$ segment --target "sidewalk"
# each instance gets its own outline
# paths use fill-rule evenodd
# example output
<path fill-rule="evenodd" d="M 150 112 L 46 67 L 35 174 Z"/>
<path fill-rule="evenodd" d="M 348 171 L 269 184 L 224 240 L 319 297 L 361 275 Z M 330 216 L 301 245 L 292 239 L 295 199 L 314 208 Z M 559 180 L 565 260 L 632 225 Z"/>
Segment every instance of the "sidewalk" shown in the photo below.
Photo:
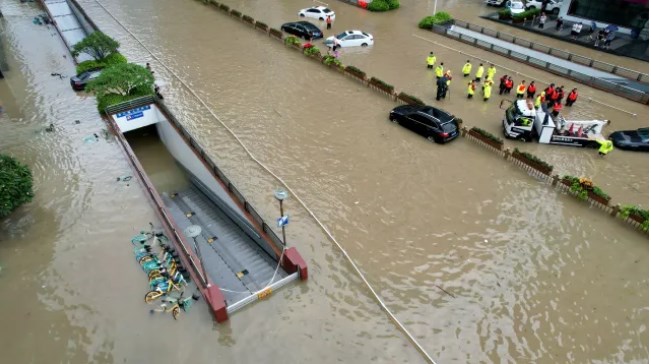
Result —
<path fill-rule="evenodd" d="M 447 32 L 459 34 L 485 42 L 510 51 L 519 53 L 554 65 L 578 73 L 591 77 L 600 79 L 647 93 L 649 92 L 649 84 L 638 82 L 590 67 L 579 64 L 563 59 L 532 49 L 502 40 L 458 26 L 452 25 Z"/>
<path fill-rule="evenodd" d="M 611 44 L 610 50 L 594 47 L 594 39 L 590 40 L 590 34 L 588 30 L 590 26 L 590 22 L 586 20 L 579 38 L 576 40 L 571 38 L 571 29 L 574 22 L 566 21 L 561 30 L 556 31 L 556 19 L 549 18 L 543 29 L 538 28 L 537 21 L 532 25 L 531 21 L 514 25 L 510 20 L 499 20 L 497 12 L 483 17 L 482 18 L 501 23 L 510 26 L 568 42 L 584 46 L 599 51 L 642 60 L 648 62 L 649 60 L 649 42 L 642 39 L 634 40 L 627 34 L 618 34 Z"/>

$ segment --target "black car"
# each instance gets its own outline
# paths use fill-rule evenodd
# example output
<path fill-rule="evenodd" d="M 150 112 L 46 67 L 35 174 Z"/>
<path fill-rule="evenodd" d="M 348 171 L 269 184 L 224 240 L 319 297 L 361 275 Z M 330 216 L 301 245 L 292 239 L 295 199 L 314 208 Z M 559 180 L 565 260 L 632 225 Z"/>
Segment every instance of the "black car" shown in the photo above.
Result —
<path fill-rule="evenodd" d="M 77 91 L 83 91 L 88 83 L 92 80 L 96 78 L 101 74 L 102 70 L 100 68 L 95 70 L 90 70 L 79 74 L 70 78 L 70 83 L 73 89 Z"/>
<path fill-rule="evenodd" d="M 392 122 L 397 123 L 425 137 L 432 142 L 445 143 L 454 140 L 459 134 L 458 125 L 454 117 L 445 111 L 429 106 L 402 105 L 395 108 L 389 113 L 389 118 Z"/>
<path fill-rule="evenodd" d="M 645 128 L 641 128 L 634 130 L 617 131 L 610 134 L 609 138 L 613 143 L 617 147 L 621 149 L 633 150 L 640 151 L 649 151 L 649 128 L 647 127 Z"/>
<path fill-rule="evenodd" d="M 323 34 L 319 28 L 313 24 L 309 22 L 305 21 L 300 21 L 296 22 L 292 22 L 286 23 L 281 26 L 281 30 L 307 40 L 311 38 L 315 40 L 318 39 L 323 38 Z"/>

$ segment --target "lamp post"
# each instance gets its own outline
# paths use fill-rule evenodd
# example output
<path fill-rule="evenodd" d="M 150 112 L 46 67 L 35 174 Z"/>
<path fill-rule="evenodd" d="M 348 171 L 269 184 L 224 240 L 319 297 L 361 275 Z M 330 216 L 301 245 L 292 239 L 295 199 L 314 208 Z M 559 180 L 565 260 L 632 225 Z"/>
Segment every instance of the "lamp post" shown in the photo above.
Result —
<path fill-rule="evenodd" d="M 437 14 L 436 13 L 437 4 L 438 0 L 434 0 L 434 4 L 433 15 Z"/>
<path fill-rule="evenodd" d="M 285 200 L 289 195 L 287 191 L 282 188 L 279 188 L 274 191 L 274 197 L 279 201 L 280 209 L 280 216 L 279 225 L 281 225 L 282 231 L 283 241 L 283 245 L 286 246 L 286 236 L 285 227 L 286 223 L 281 223 L 281 222 L 284 217 L 283 204 L 283 200 Z"/>
<path fill-rule="evenodd" d="M 210 283 L 209 283 L 204 262 L 203 262 L 199 246 L 196 241 L 196 237 L 200 235 L 203 229 L 198 225 L 192 225 L 183 230 L 185 236 L 193 239 L 194 245 L 195 250 L 199 259 L 202 269 L 204 284 L 206 287 L 210 287 Z"/>

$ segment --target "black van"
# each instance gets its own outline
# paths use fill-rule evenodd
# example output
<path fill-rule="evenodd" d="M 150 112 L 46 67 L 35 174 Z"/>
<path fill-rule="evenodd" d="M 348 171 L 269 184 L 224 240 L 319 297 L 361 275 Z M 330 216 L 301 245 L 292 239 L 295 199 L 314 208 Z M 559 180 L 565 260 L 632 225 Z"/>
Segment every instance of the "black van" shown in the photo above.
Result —
<path fill-rule="evenodd" d="M 402 105 L 395 108 L 389 113 L 389 119 L 393 122 L 401 125 L 425 137 L 431 142 L 444 143 L 454 140 L 459 134 L 458 125 L 454 117 L 448 113 L 444 111 L 431 106 Z"/>

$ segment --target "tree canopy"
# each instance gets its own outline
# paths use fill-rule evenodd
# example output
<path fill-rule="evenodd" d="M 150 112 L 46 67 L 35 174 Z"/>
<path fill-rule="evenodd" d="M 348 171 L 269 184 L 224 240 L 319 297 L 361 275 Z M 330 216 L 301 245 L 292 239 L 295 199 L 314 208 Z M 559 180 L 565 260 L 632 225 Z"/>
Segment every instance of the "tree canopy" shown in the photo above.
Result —
<path fill-rule="evenodd" d="M 98 97 L 102 97 L 108 94 L 115 94 L 124 96 L 140 94 L 151 94 L 154 86 L 154 78 L 150 71 L 140 65 L 129 63 L 123 63 L 114 65 L 105 69 L 97 78 L 90 82 L 86 88 L 87 91 L 94 92 Z"/>
<path fill-rule="evenodd" d="M 18 207 L 24 203 L 31 201 L 34 195 L 32 188 L 32 174 L 28 167 L 9 156 L 0 154 L 0 217 L 4 217 L 8 215 Z"/>
<path fill-rule="evenodd" d="M 88 54 L 96 60 L 101 60 L 113 53 L 116 53 L 120 43 L 118 42 L 107 35 L 99 31 L 97 31 L 88 35 L 82 40 L 74 45 L 72 52 L 73 56 L 77 57 L 79 54 L 84 53 Z"/>

